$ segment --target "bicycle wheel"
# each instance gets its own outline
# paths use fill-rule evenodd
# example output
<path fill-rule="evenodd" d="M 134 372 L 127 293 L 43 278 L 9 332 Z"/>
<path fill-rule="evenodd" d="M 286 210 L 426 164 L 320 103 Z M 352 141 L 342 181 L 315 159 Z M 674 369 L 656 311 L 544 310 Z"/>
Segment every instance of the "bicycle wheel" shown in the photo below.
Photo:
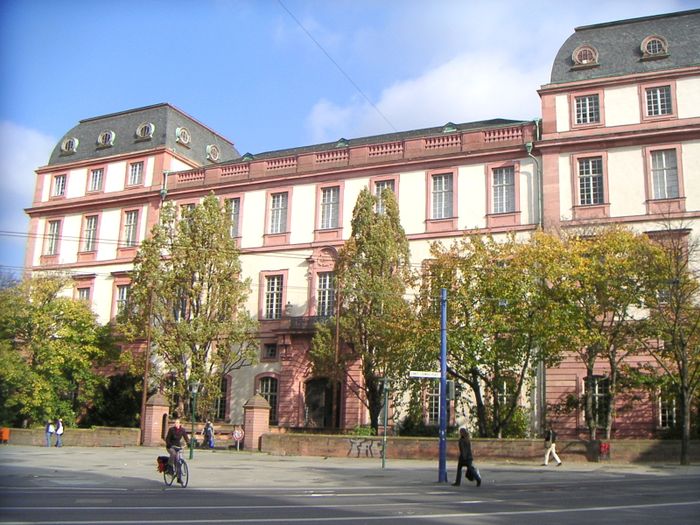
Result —
<path fill-rule="evenodd" d="M 189 473 L 188 470 L 188 466 L 185 460 L 181 460 L 180 467 L 180 483 L 182 487 L 182 488 L 186 488 L 188 484 Z"/>
<path fill-rule="evenodd" d="M 164 478 L 164 482 L 167 486 L 171 486 L 176 478 L 176 470 L 174 467 L 171 471 L 169 465 L 163 473 Z"/>

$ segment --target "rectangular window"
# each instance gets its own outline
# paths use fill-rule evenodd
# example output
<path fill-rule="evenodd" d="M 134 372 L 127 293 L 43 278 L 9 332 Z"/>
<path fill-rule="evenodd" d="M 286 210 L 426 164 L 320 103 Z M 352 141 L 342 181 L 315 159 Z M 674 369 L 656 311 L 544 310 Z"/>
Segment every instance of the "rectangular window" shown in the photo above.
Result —
<path fill-rule="evenodd" d="M 88 287 L 86 288 L 78 288 L 77 291 L 77 296 L 78 300 L 80 300 L 88 302 L 90 301 L 90 288 Z"/>
<path fill-rule="evenodd" d="M 132 247 L 136 246 L 137 242 L 138 213 L 139 212 L 135 210 L 125 212 L 123 242 L 126 247 Z"/>
<path fill-rule="evenodd" d="M 266 343 L 263 347 L 263 351 L 262 360 L 276 360 L 278 356 L 278 349 L 276 343 Z"/>
<path fill-rule="evenodd" d="M 576 97 L 575 98 L 575 123 L 579 125 L 598 123 L 600 122 L 600 115 L 599 94 L 592 94 Z"/>
<path fill-rule="evenodd" d="M 587 384 L 585 390 L 587 395 L 591 396 L 592 406 L 592 417 L 598 428 L 603 428 L 606 426 L 609 403 L 609 378 L 601 376 L 592 376 L 586 380 Z"/>
<path fill-rule="evenodd" d="M 96 247 L 97 239 L 97 230 L 98 216 L 94 215 L 85 217 L 84 229 L 83 233 L 84 237 L 83 251 L 90 252 L 95 251 Z"/>
<path fill-rule="evenodd" d="M 287 220 L 287 214 L 288 194 L 286 193 L 277 193 L 271 195 L 270 224 L 270 234 L 277 234 L 286 232 Z"/>
<path fill-rule="evenodd" d="M 675 149 L 659 150 L 651 152 L 651 172 L 653 195 L 653 199 L 670 199 L 679 197 L 679 190 L 678 171 L 676 153 Z"/>
<path fill-rule="evenodd" d="M 117 291 L 116 306 L 117 314 L 121 314 L 127 306 L 128 302 L 129 289 L 129 285 L 117 285 Z"/>
<path fill-rule="evenodd" d="M 143 183 L 143 172 L 144 164 L 143 160 L 138 162 L 134 162 L 129 165 L 129 171 L 128 184 L 129 186 L 140 185 Z"/>
<path fill-rule="evenodd" d="M 58 254 L 59 240 L 61 221 L 59 220 L 52 220 L 48 222 L 46 245 L 45 255 L 54 255 Z"/>
<path fill-rule="evenodd" d="M 215 418 L 219 420 L 224 420 L 226 416 L 226 406 L 227 388 L 228 382 L 226 377 L 223 377 L 221 381 L 220 388 L 220 395 L 216 398 L 215 405 Z"/>
<path fill-rule="evenodd" d="M 321 317 L 331 317 L 334 313 L 334 300 L 335 296 L 334 283 L 334 276 L 333 272 L 324 272 L 318 274 L 317 301 L 317 315 Z"/>
<path fill-rule="evenodd" d="M 601 157 L 596 157 L 592 158 L 583 158 L 578 160 L 579 196 L 579 205 L 595 205 L 604 203 L 604 190 L 603 167 L 603 162 Z"/>
<path fill-rule="evenodd" d="M 659 398 L 659 424 L 662 429 L 671 429 L 676 427 L 676 398 L 672 395 L 661 395 Z"/>
<path fill-rule="evenodd" d="M 66 189 L 66 174 L 58 175 L 54 176 L 53 196 L 55 197 L 64 196 Z"/>
<path fill-rule="evenodd" d="M 432 219 L 444 219 L 452 217 L 452 203 L 453 199 L 452 178 L 452 173 L 432 175 Z"/>
<path fill-rule="evenodd" d="M 270 406 L 269 421 L 269 425 L 278 425 L 278 411 L 277 407 L 278 403 L 278 379 L 271 377 L 265 377 L 260 380 L 260 395 L 265 398 Z"/>
<path fill-rule="evenodd" d="M 333 229 L 338 227 L 339 201 L 340 188 L 336 185 L 335 187 L 325 188 L 322 189 L 321 202 L 321 229 Z"/>
<path fill-rule="evenodd" d="M 658 116 L 669 115 L 673 113 L 671 87 L 669 86 L 659 86 L 646 89 L 646 106 L 647 116 Z"/>
<path fill-rule="evenodd" d="M 103 180 L 104 176 L 104 172 L 103 168 L 99 168 L 91 170 L 88 191 L 91 192 L 98 192 L 102 190 Z"/>
<path fill-rule="evenodd" d="M 515 211 L 515 173 L 513 165 L 508 167 L 499 168 L 493 169 L 493 213 L 510 213 Z"/>
<path fill-rule="evenodd" d="M 426 392 L 426 424 L 431 425 L 439 425 L 440 398 L 439 387 L 440 383 L 437 381 L 431 381 L 431 385 Z"/>
<path fill-rule="evenodd" d="M 228 207 L 230 214 L 231 225 L 230 230 L 230 234 L 233 239 L 240 236 L 239 226 L 240 216 L 240 198 L 231 198 L 226 200 L 226 204 Z"/>
<path fill-rule="evenodd" d="M 395 181 L 393 179 L 389 180 L 377 181 L 375 184 L 375 194 L 378 200 L 376 210 L 378 214 L 384 214 L 386 210 L 385 204 L 382 199 L 382 193 L 384 189 L 388 189 L 395 193 Z"/>
<path fill-rule="evenodd" d="M 281 319 L 282 315 L 283 283 L 284 280 L 282 275 L 271 275 L 266 278 L 264 315 L 265 319 Z"/>

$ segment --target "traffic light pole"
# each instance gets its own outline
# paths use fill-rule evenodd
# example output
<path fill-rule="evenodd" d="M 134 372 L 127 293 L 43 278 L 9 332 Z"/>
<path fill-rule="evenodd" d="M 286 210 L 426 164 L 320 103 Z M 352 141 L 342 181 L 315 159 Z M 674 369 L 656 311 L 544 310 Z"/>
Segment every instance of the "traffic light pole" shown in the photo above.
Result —
<path fill-rule="evenodd" d="M 439 437 L 439 478 L 438 482 L 447 482 L 446 456 L 447 408 L 447 339 L 446 321 L 447 313 L 447 289 L 441 288 L 441 334 L 440 357 L 440 405 L 439 418 L 440 422 Z"/>

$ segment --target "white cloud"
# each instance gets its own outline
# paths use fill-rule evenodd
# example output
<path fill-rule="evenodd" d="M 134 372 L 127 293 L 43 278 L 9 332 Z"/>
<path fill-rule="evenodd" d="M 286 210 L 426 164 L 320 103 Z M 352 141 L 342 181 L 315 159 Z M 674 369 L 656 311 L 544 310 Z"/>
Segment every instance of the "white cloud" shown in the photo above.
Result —
<path fill-rule="evenodd" d="M 540 68 L 525 71 L 510 62 L 504 56 L 478 56 L 463 54 L 415 78 L 396 83 L 384 89 L 375 105 L 398 131 L 441 125 L 447 122 L 470 122 L 495 118 L 530 119 L 537 118 L 540 113 L 540 103 L 536 90 L 548 76 L 549 64 Z M 349 138 L 393 131 L 381 115 L 364 100 L 356 99 L 343 106 L 322 99 L 313 108 L 307 120 L 313 142 L 319 142 L 337 139 L 341 134 Z"/>
<path fill-rule="evenodd" d="M 58 139 L 5 120 L 0 125 L 0 266 L 12 269 L 22 266 L 28 229 L 28 219 L 23 210 L 32 204 L 36 178 L 34 170 L 47 164 L 50 154 Z"/>

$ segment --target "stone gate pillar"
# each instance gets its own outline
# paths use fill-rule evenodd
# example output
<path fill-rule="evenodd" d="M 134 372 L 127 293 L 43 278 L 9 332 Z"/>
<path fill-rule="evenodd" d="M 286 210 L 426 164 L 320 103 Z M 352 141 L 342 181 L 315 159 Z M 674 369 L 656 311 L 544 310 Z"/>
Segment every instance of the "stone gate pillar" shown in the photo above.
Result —
<path fill-rule="evenodd" d="M 144 420 L 144 434 L 142 437 L 142 446 L 161 446 L 168 428 L 168 419 L 169 405 L 165 397 L 160 393 L 156 393 L 147 400 L 146 404 Z"/>
<path fill-rule="evenodd" d="M 260 440 L 261 436 L 269 431 L 269 415 L 271 407 L 266 399 L 258 393 L 244 404 L 244 449 L 260 451 Z"/>

